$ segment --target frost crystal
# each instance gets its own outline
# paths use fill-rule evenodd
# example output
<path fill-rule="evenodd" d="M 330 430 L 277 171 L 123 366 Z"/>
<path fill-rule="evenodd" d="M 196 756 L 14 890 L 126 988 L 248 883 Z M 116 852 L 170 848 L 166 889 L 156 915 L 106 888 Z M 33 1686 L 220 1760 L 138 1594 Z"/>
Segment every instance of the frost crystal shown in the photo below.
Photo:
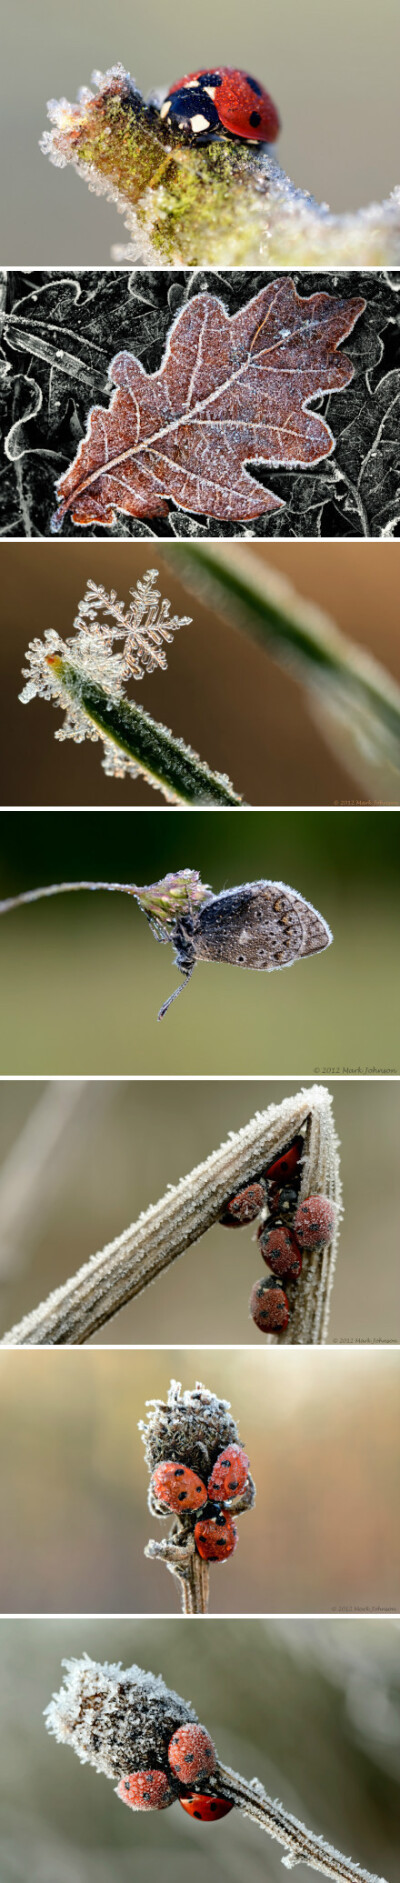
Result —
<path fill-rule="evenodd" d="M 87 738 L 94 742 L 102 740 L 104 749 L 103 768 L 109 776 L 122 777 L 127 774 L 136 778 L 142 767 L 126 754 L 93 723 L 79 694 L 72 699 L 61 662 L 73 667 L 75 681 L 89 682 L 105 689 L 110 705 L 126 697 L 126 685 L 131 680 L 139 681 L 159 668 L 166 671 L 167 661 L 164 644 L 172 642 L 174 634 L 180 627 L 190 624 L 191 617 L 170 617 L 170 602 L 162 598 L 156 585 L 158 570 L 148 570 L 142 581 L 138 581 L 126 611 L 113 589 L 109 595 L 104 587 L 89 580 L 74 623 L 74 635 L 63 641 L 56 630 L 46 630 L 43 640 L 37 638 L 30 643 L 26 655 L 29 665 L 22 670 L 26 684 L 18 698 L 25 704 L 38 695 L 65 711 L 64 723 L 54 736 L 60 741 L 70 738 L 79 744 Z M 118 641 L 123 645 L 115 651 Z"/>

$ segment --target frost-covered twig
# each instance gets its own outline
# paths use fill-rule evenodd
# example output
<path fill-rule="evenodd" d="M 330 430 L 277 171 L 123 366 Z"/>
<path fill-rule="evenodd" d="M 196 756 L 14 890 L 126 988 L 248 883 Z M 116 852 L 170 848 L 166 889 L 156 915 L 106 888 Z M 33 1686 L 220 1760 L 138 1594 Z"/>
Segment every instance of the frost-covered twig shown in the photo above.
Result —
<path fill-rule="evenodd" d="M 98 1772 L 114 1780 L 117 1796 L 132 1804 L 126 1779 L 157 1779 L 159 1795 L 158 1809 L 179 1801 L 185 1807 L 188 1796 L 208 1794 L 210 1800 L 223 1798 L 279 1842 L 286 1854 L 281 1860 L 288 1869 L 300 1862 L 341 1883 L 384 1883 L 331 1846 L 324 1838 L 304 1826 L 276 1800 L 271 1800 L 257 1778 L 249 1782 L 220 1762 L 207 1730 L 199 1726 L 194 1708 L 165 1686 L 163 1680 L 135 1666 L 123 1671 L 120 1664 L 98 1664 L 85 1654 L 82 1659 L 65 1660 L 66 1679 L 58 1694 L 54 1695 L 45 1713 L 47 1729 L 60 1742 L 71 1746 L 83 1763 L 89 1762 Z M 188 1773 L 185 1782 L 177 1772 L 176 1743 L 186 1742 L 197 1754 L 205 1742 L 210 1775 L 190 1785 Z M 135 1802 L 134 1809 L 149 1809 L 149 1804 Z"/>
<path fill-rule="evenodd" d="M 332 1116 L 332 1098 L 326 1087 L 313 1085 L 256 1115 L 175 1186 L 170 1186 L 159 1202 L 149 1207 L 125 1232 L 93 1257 L 72 1278 L 2 1338 L 1 1346 L 83 1344 L 220 1219 L 231 1195 L 281 1152 L 302 1126 L 306 1125 L 301 1197 L 320 1188 L 336 1205 L 336 1227 L 333 1239 L 323 1256 L 309 1256 L 304 1264 L 302 1281 L 293 1304 L 287 1335 L 282 1338 L 297 1344 L 318 1344 L 326 1339 L 330 1296 L 337 1248 L 340 1189 L 337 1139 Z"/>
<path fill-rule="evenodd" d="M 198 1380 L 194 1389 L 182 1392 L 180 1383 L 172 1380 L 166 1401 L 149 1401 L 147 1422 L 138 1422 L 145 1447 L 146 1462 L 151 1475 L 148 1500 L 150 1514 L 162 1519 L 175 1513 L 168 1537 L 160 1541 L 150 1539 L 145 1551 L 146 1556 L 163 1562 L 179 1584 L 183 1614 L 207 1613 L 209 1598 L 209 1562 L 225 1562 L 233 1552 L 238 1539 L 234 1517 L 254 1507 L 255 1487 L 250 1474 L 247 1455 L 239 1441 L 238 1428 L 231 1414 L 229 1402 L 219 1399 Z"/>
<path fill-rule="evenodd" d="M 331 215 L 327 204 L 318 204 L 309 193 L 296 188 L 265 146 L 226 137 L 199 148 L 146 106 L 136 85 L 120 63 L 105 73 L 93 73 L 96 94 L 84 86 L 74 106 L 65 99 L 49 101 L 48 112 L 53 128 L 42 136 L 41 149 L 58 168 L 71 161 L 96 194 L 105 194 L 123 216 L 130 237 L 129 246 L 112 250 L 114 260 L 148 265 L 269 266 L 391 266 L 400 264 L 400 188 L 396 187 L 386 201 L 346 215 Z"/>
<path fill-rule="evenodd" d="M 64 642 L 55 630 L 46 630 L 43 640 L 36 638 L 27 648 L 28 665 L 23 672 L 26 683 L 19 697 L 24 705 L 38 695 L 65 711 L 64 725 L 54 734 L 57 740 L 73 739 L 75 743 L 102 740 L 104 753 L 102 765 L 108 777 L 143 777 L 156 789 L 160 790 L 169 804 L 200 803 L 235 806 L 242 802 L 226 776 L 212 771 L 184 741 L 178 738 L 125 695 L 126 684 L 167 665 L 164 644 L 171 641 L 177 629 L 190 624 L 191 617 L 170 617 L 169 606 L 155 586 L 157 570 L 149 570 L 132 593 L 127 611 L 115 596 L 89 579 L 74 625 L 75 633 Z M 115 642 L 124 643 L 116 652 Z"/>

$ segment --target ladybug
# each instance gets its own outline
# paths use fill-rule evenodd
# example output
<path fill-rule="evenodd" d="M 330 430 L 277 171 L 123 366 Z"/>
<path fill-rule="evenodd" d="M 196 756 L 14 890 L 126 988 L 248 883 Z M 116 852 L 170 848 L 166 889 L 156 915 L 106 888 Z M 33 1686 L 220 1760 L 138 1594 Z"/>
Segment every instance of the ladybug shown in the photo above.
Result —
<path fill-rule="evenodd" d="M 205 1781 L 216 1769 L 216 1752 L 211 1738 L 205 1728 L 199 1725 L 188 1724 L 177 1729 L 170 1742 L 168 1750 L 168 1762 L 175 1776 L 182 1784 Z"/>
<path fill-rule="evenodd" d="M 250 1184 L 230 1198 L 223 1214 L 219 1220 L 222 1226 L 237 1228 L 249 1223 L 256 1219 L 265 1204 L 267 1194 L 265 1184 L 261 1181 Z"/>
<path fill-rule="evenodd" d="M 222 1561 L 227 1559 L 235 1550 L 238 1539 L 238 1533 L 237 1528 L 230 1517 L 221 1511 L 219 1515 L 197 1522 L 194 1529 L 194 1536 L 196 1548 L 200 1557 L 205 1560 Z"/>
<path fill-rule="evenodd" d="M 320 1253 L 330 1241 L 334 1232 L 335 1224 L 335 1207 L 329 1199 L 319 1195 L 315 1195 L 307 1198 L 298 1208 L 294 1222 L 294 1230 L 296 1238 L 301 1248 L 311 1252 Z"/>
<path fill-rule="evenodd" d="M 165 1809 L 175 1802 L 175 1795 L 164 1773 L 160 1770 L 154 1770 L 150 1769 L 133 1773 L 121 1779 L 116 1789 L 118 1797 L 132 1809 L 138 1811 L 144 1811 Z"/>
<path fill-rule="evenodd" d="M 285 1185 L 281 1188 L 271 1184 L 268 1190 L 268 1204 L 270 1213 L 282 1215 L 294 1214 L 297 1207 L 298 1197 L 298 1188 L 293 1185 Z"/>
<path fill-rule="evenodd" d="M 298 1280 L 302 1270 L 302 1258 L 295 1238 L 292 1232 L 284 1225 L 270 1229 L 267 1225 L 263 1225 L 259 1234 L 260 1250 L 264 1260 L 276 1276 L 284 1276 L 292 1280 Z"/>
<path fill-rule="evenodd" d="M 244 1448 L 237 1444 L 232 1444 L 219 1454 L 207 1486 L 209 1500 L 225 1502 L 238 1495 L 243 1491 L 248 1479 L 249 1461 Z"/>
<path fill-rule="evenodd" d="M 249 142 L 272 143 L 277 138 L 280 128 L 280 119 L 273 101 L 262 85 L 240 69 L 220 67 L 191 73 L 172 85 L 161 108 L 161 117 L 181 129 L 189 130 L 196 142 L 205 143 L 220 135 L 222 130 Z"/>
<path fill-rule="evenodd" d="M 254 1284 L 250 1300 L 250 1313 L 255 1323 L 261 1332 L 279 1334 L 286 1330 L 289 1319 L 289 1305 L 287 1297 L 278 1279 L 262 1280 Z"/>
<path fill-rule="evenodd" d="M 286 1183 L 287 1179 L 293 1179 L 303 1148 L 303 1139 L 299 1134 L 293 1141 L 289 1148 L 281 1154 L 265 1169 L 264 1176 L 266 1181 L 281 1184 Z"/>
<path fill-rule="evenodd" d="M 233 1804 L 226 1799 L 213 1797 L 195 1792 L 184 1799 L 180 1798 L 179 1802 L 184 1810 L 193 1817 L 203 1822 L 211 1822 L 224 1817 L 233 1809 Z"/>
<path fill-rule="evenodd" d="M 206 1487 L 197 1474 L 191 1469 L 175 1461 L 166 1461 L 156 1467 L 151 1480 L 151 1489 L 156 1501 L 177 1513 L 199 1509 L 207 1502 Z"/>

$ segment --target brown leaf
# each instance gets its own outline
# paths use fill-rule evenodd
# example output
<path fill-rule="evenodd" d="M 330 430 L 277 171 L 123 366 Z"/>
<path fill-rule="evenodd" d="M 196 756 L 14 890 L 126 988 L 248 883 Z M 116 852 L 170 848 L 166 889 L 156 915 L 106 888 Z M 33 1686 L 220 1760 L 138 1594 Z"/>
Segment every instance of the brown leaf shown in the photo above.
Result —
<path fill-rule="evenodd" d="M 335 442 L 330 428 L 318 414 L 308 410 L 310 400 L 321 394 L 347 387 L 355 370 L 347 356 L 337 356 L 338 343 L 350 333 L 365 304 L 364 299 L 342 300 L 321 292 L 302 300 L 289 276 L 269 284 L 231 319 L 217 297 L 206 292 L 194 297 L 173 322 L 161 369 L 149 377 L 131 353 L 123 352 L 112 361 L 110 375 L 116 387 L 108 413 L 98 405 L 90 411 L 88 429 L 73 463 L 57 484 L 59 507 L 53 526 L 59 528 L 68 509 L 77 524 L 113 524 L 115 509 L 137 517 L 167 516 L 169 497 L 183 509 L 225 520 L 249 520 L 281 507 L 281 500 L 262 488 L 244 467 L 247 461 L 289 467 L 312 465 L 331 454 Z"/>

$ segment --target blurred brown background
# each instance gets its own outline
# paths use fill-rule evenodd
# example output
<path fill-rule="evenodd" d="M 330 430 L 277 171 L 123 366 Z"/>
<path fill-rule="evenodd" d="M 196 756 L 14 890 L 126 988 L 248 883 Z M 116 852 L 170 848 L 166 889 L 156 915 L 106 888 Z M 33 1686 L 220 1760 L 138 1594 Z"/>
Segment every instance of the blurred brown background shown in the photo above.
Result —
<path fill-rule="evenodd" d="M 298 1091 L 301 1081 L 249 1079 L 237 1081 L 184 1081 L 0 1082 L 0 1308 L 2 1333 L 114 1237 L 160 1196 L 258 1111 Z M 398 1263 L 400 1212 L 400 1081 L 326 1081 L 333 1096 L 333 1113 L 340 1142 L 344 1208 L 328 1335 L 332 1342 L 397 1342 L 400 1338 Z M 264 1343 L 247 1312 L 252 1284 L 264 1268 L 250 1227 L 234 1235 L 216 1225 L 96 1336 L 96 1343 L 202 1343 L 249 1344 L 260 1354 Z"/>
<path fill-rule="evenodd" d="M 400 1455 L 400 1362 L 396 1353 L 373 1350 L 265 1349 L 257 1353 L 192 1348 L 188 1350 L 3 1351 L 0 1356 L 0 1498 L 2 1513 L 0 1609 L 27 1612 L 177 1613 L 181 1601 L 166 1567 L 146 1560 L 143 1551 L 150 1536 L 164 1537 L 169 1527 L 147 1511 L 148 1474 L 137 1424 L 149 1399 L 165 1398 L 171 1378 L 192 1389 L 197 1379 L 231 1403 L 257 1487 L 256 1509 L 238 1518 L 239 1544 L 230 1561 L 210 1567 L 210 1610 L 215 1613 L 266 1613 L 398 1609 L 400 1605 L 400 1517 L 398 1495 Z"/>
<path fill-rule="evenodd" d="M 266 84 L 279 107 L 283 128 L 277 149 L 280 161 L 299 186 L 330 202 L 333 211 L 352 210 L 386 195 L 399 180 L 398 85 L 400 22 L 395 0 L 350 0 L 337 0 L 334 9 L 318 0 L 281 0 L 279 6 L 269 7 L 257 0 L 204 0 L 199 10 L 181 0 L 152 0 L 151 8 L 131 7 L 126 0 L 70 0 L 67 9 L 51 0 L 2 0 L 2 172 L 10 182 L 2 196 L 1 259 L 34 264 L 107 264 L 112 244 L 124 241 L 123 227 L 114 207 L 91 196 L 70 168 L 57 175 L 37 147 L 47 123 L 46 100 L 64 95 L 74 100 L 78 86 L 90 84 L 92 69 L 124 61 L 146 92 L 215 61 L 244 68 Z"/>
<path fill-rule="evenodd" d="M 400 1639 L 398 1620 L 227 1621 L 136 1620 L 67 1620 L 0 1621 L 0 1767 L 2 1883 L 73 1883 L 129 1883 L 158 1883 L 202 1882 L 207 1859 L 217 1883 L 282 1883 L 281 1848 L 235 1811 L 221 1824 L 204 1826 L 188 1819 L 178 1806 L 164 1814 L 134 1815 L 120 1805 L 112 1785 L 47 1735 L 41 1713 L 62 1679 L 61 1659 L 88 1652 L 95 1660 L 133 1662 L 163 1675 L 165 1682 L 191 1701 L 214 1738 L 221 1758 L 249 1779 L 256 1774 L 273 1797 L 280 1796 L 285 1808 L 370 1870 L 394 1883 L 399 1883 Z M 308 1883 L 309 1869 L 299 1866 L 299 1883 Z"/>
<path fill-rule="evenodd" d="M 28 641 L 54 627 L 64 639 L 71 635 L 78 605 L 90 576 L 128 603 L 130 589 L 151 565 L 158 566 L 161 592 L 171 599 L 171 613 L 192 615 L 192 625 L 181 630 L 168 650 L 168 671 L 148 676 L 132 689 L 132 697 L 189 742 L 212 767 L 226 771 L 248 804 L 315 804 L 368 801 L 356 779 L 330 751 L 308 709 L 304 689 L 244 633 L 220 620 L 206 604 L 187 592 L 179 578 L 180 546 L 169 550 L 168 566 L 163 565 L 162 544 L 98 543 L 3 544 L 0 551 L 0 804 L 55 804 L 159 807 L 163 800 L 144 782 L 107 779 L 101 767 L 102 745 L 58 743 L 53 734 L 62 723 L 63 713 L 40 699 L 22 707 L 18 699 L 23 683 L 21 675 Z M 325 608 L 348 637 L 372 653 L 400 683 L 399 585 L 400 543 L 252 544 L 250 548 L 267 570 L 284 574 L 301 596 Z"/>

